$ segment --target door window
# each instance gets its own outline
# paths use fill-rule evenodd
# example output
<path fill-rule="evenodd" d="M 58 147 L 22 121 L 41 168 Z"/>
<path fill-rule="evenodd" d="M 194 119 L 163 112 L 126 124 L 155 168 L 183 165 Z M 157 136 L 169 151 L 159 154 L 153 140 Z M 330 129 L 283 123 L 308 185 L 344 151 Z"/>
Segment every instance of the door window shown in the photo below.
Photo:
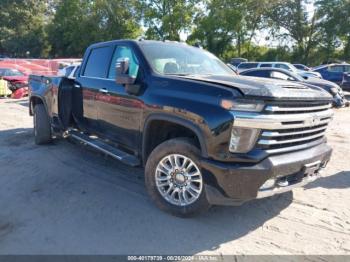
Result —
<path fill-rule="evenodd" d="M 345 65 L 344 68 L 344 72 L 350 72 L 350 65 Z"/>
<path fill-rule="evenodd" d="M 285 69 L 286 70 L 290 70 L 289 66 L 288 66 L 284 64 L 276 64 L 275 67 L 278 68 Z"/>
<path fill-rule="evenodd" d="M 287 80 L 291 81 L 294 79 L 285 74 L 281 72 L 276 71 L 272 71 L 274 72 L 271 72 L 271 78 L 279 79 L 283 80 Z"/>
<path fill-rule="evenodd" d="M 91 50 L 84 72 L 84 76 L 90 77 L 105 78 L 107 73 L 108 68 L 112 50 L 112 46 L 105 46 L 107 47 L 102 47 L 96 48 Z"/>
<path fill-rule="evenodd" d="M 343 72 L 343 66 L 339 65 L 334 65 L 336 66 L 330 66 L 328 69 L 329 72 L 336 72 L 340 73 Z"/>
<path fill-rule="evenodd" d="M 242 70 L 255 68 L 258 66 L 258 63 L 242 63 L 237 67 Z"/>
<path fill-rule="evenodd" d="M 261 63 L 260 68 L 268 68 L 272 67 L 272 64 L 262 64 Z"/>
<path fill-rule="evenodd" d="M 116 77 L 116 64 L 118 59 L 123 58 L 128 58 L 129 60 L 129 70 L 128 74 L 131 76 L 136 77 L 138 72 L 139 66 L 138 60 L 137 59 L 134 53 L 130 47 L 124 46 L 117 46 L 117 47 L 114 52 L 109 70 L 108 77 L 110 79 L 115 79 Z"/>

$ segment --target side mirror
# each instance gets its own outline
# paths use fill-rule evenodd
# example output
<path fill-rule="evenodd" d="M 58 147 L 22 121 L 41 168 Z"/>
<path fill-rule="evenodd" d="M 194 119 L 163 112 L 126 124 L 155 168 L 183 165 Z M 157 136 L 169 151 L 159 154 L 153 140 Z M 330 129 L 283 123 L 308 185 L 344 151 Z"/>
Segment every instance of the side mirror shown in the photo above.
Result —
<path fill-rule="evenodd" d="M 129 58 L 118 58 L 116 64 L 116 82 L 117 84 L 126 85 L 131 85 L 135 83 L 136 77 L 132 76 L 129 75 Z"/>

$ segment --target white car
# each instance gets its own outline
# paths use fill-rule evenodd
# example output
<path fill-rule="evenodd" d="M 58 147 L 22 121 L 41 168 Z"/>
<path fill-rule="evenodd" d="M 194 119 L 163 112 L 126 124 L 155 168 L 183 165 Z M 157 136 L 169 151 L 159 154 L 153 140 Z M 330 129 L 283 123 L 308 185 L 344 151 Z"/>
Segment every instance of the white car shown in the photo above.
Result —
<path fill-rule="evenodd" d="M 57 75 L 60 76 L 64 76 L 70 79 L 75 79 L 77 73 L 79 69 L 81 64 L 80 63 L 78 64 L 74 64 L 63 68 L 59 70 Z"/>
<path fill-rule="evenodd" d="M 296 73 L 306 79 L 311 77 L 316 78 L 322 78 L 321 74 L 317 72 L 298 70 L 295 66 L 290 63 L 284 62 L 246 62 L 239 64 L 237 68 L 239 72 L 243 72 L 242 71 L 254 68 L 278 68 L 288 70 L 292 72 Z"/>

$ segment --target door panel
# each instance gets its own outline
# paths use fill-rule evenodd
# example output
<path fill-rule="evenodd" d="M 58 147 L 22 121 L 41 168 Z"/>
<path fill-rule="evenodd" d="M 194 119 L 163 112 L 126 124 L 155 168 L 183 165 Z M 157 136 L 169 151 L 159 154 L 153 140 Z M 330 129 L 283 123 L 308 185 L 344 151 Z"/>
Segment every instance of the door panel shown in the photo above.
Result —
<path fill-rule="evenodd" d="M 99 127 L 100 133 L 102 133 L 109 139 L 131 150 L 136 150 L 139 146 L 141 118 L 144 106 L 143 101 L 136 96 L 126 93 L 124 86 L 115 83 L 115 65 L 118 58 L 125 57 L 129 58 L 130 63 L 129 74 L 134 75 L 139 71 L 137 59 L 134 55 L 131 48 L 127 46 L 117 46 L 112 57 L 112 61 L 108 73 L 108 79 L 105 85 L 107 93 L 98 93 L 96 99 L 98 102 L 98 111 Z"/>
<path fill-rule="evenodd" d="M 83 116 L 80 124 L 82 125 L 84 129 L 90 132 L 96 132 L 99 130 L 98 111 L 98 102 L 96 99 L 101 89 L 105 87 L 105 84 L 109 81 L 106 79 L 113 50 L 113 45 L 108 45 L 91 49 L 86 62 L 83 69 L 82 76 L 77 79 L 79 85 L 81 90 L 81 95 L 83 99 L 82 108 L 82 114 Z"/>

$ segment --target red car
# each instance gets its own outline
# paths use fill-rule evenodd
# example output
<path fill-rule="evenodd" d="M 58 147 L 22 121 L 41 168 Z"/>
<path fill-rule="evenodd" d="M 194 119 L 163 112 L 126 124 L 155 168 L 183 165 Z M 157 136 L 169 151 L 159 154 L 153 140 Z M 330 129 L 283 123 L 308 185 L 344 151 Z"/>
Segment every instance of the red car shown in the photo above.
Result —
<path fill-rule="evenodd" d="M 28 75 L 16 69 L 0 67 L 0 76 L 3 76 L 5 80 L 9 81 L 9 87 L 12 92 L 12 93 L 11 97 L 14 98 L 18 99 L 28 95 Z"/>

